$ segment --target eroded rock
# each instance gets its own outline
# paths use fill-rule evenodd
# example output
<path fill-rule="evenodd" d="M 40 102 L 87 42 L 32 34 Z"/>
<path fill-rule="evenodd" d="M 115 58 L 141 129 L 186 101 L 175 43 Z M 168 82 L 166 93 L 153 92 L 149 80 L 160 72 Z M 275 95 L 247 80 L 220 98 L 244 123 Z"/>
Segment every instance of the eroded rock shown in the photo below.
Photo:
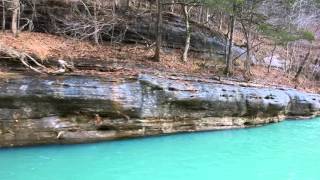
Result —
<path fill-rule="evenodd" d="M 96 141 L 185 132 L 202 131 L 249 127 L 282 121 L 285 117 L 298 116 L 308 116 L 319 115 L 320 109 L 320 95 L 300 92 L 292 89 L 287 90 L 272 88 L 242 87 L 237 85 L 228 85 L 211 82 L 203 82 L 190 79 L 181 79 L 143 74 L 135 80 L 125 80 L 117 82 L 106 78 L 98 77 L 72 76 L 56 76 L 36 77 L 23 75 L 7 80 L 0 80 L 0 146 L 18 146 L 40 144 L 63 143 L 80 143 Z"/>

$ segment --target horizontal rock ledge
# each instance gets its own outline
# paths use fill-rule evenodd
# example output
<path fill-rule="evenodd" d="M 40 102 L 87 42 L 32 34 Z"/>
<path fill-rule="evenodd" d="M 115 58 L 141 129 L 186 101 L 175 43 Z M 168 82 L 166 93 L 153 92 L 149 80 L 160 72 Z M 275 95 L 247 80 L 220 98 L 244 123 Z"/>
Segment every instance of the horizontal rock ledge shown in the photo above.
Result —
<path fill-rule="evenodd" d="M 185 132 L 191 132 L 252 127 L 281 121 L 287 117 L 308 117 L 320 114 L 320 95 L 301 92 L 293 89 L 286 89 L 251 87 L 245 87 L 238 85 L 229 85 L 195 80 L 191 78 L 182 78 L 176 79 L 171 77 L 143 74 L 135 79 L 116 81 L 109 78 L 81 76 L 50 76 L 38 77 L 27 75 L 21 75 L 0 79 L 0 147 L 33 145 L 40 144 L 81 143 L 97 141 Z"/>

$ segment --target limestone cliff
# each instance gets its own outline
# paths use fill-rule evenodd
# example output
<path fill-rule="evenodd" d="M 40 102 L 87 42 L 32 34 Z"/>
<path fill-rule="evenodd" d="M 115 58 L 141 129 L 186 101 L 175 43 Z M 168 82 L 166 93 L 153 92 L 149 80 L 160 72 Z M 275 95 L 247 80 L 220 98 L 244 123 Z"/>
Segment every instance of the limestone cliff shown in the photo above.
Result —
<path fill-rule="evenodd" d="M 261 88 L 255 87 L 243 87 L 239 85 L 229 85 L 208 81 L 199 81 L 189 78 L 177 78 L 142 74 L 135 79 L 118 79 L 82 76 L 44 76 L 36 77 L 29 75 L 22 75 L 0 79 L 0 147 L 60 143 L 79 143 L 166 134 L 184 132 L 202 131 L 251 127 L 280 121 L 289 116 L 308 116 L 319 115 L 320 109 L 320 95 L 304 93 L 291 89 Z"/>

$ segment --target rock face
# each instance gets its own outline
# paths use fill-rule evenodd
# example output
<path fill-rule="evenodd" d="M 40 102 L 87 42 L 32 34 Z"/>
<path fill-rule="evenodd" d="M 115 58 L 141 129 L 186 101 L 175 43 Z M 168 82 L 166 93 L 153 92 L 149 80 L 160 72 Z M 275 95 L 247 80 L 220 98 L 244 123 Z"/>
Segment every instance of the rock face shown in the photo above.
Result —
<path fill-rule="evenodd" d="M 24 75 L 0 80 L 0 147 L 58 143 L 80 143 L 96 141 L 176 133 L 250 127 L 269 123 L 278 122 L 289 116 L 307 116 L 318 115 L 320 111 L 320 95 L 303 93 L 295 90 L 284 90 L 269 88 L 258 88 L 219 84 L 211 82 L 199 82 L 189 79 L 177 79 L 166 77 L 147 75 L 141 75 L 136 79 L 116 81 L 107 78 L 75 76 L 56 76 L 36 77 Z"/>
<path fill-rule="evenodd" d="M 215 54 L 224 54 L 225 44 L 225 40 L 223 34 L 212 30 L 195 22 L 191 22 L 191 50 L 201 52 L 205 52 Z M 156 38 L 155 29 L 155 23 L 156 15 L 144 14 L 134 18 L 130 20 L 127 26 L 127 30 L 125 35 L 124 40 L 130 42 L 144 42 L 149 41 L 149 43 L 153 43 Z M 163 27 L 162 31 L 163 43 L 165 46 L 175 48 L 180 48 L 184 47 L 185 43 L 186 29 L 184 19 L 174 14 L 168 13 L 163 13 Z M 120 29 L 124 29 L 124 27 L 119 27 Z"/>

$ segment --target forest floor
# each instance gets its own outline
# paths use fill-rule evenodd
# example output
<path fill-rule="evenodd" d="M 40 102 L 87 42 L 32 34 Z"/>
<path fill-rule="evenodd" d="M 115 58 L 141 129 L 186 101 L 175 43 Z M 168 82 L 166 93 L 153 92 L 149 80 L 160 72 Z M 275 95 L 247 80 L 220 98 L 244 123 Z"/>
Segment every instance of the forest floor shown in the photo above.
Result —
<path fill-rule="evenodd" d="M 213 60 L 199 58 L 198 54 L 191 52 L 187 63 L 180 60 L 181 49 L 164 49 L 161 62 L 154 62 L 151 58 L 154 52 L 152 48 L 137 44 L 115 44 L 105 43 L 100 45 L 96 45 L 89 42 L 76 40 L 48 34 L 28 32 L 23 32 L 16 39 L 9 33 L 0 33 L 0 42 L 19 51 L 28 53 L 40 60 L 45 64 L 49 61 L 56 61 L 60 59 L 77 64 L 82 68 L 77 68 L 71 73 L 82 74 L 86 74 L 104 76 L 135 76 L 141 73 L 155 73 L 179 76 L 191 76 L 206 79 L 226 79 L 230 81 L 245 82 L 243 75 L 243 69 L 241 65 L 237 66 L 232 77 L 225 77 L 222 72 L 224 67 L 223 64 Z M 320 93 L 320 81 L 312 81 L 302 77 L 298 82 L 294 81 L 292 76 L 287 74 L 282 70 L 272 68 L 269 73 L 267 67 L 256 65 L 252 67 L 252 77 L 249 83 L 256 84 L 263 86 L 271 86 L 287 88 L 294 88 L 315 93 Z M 0 67 L 0 75 L 9 71 L 6 67 Z"/>

